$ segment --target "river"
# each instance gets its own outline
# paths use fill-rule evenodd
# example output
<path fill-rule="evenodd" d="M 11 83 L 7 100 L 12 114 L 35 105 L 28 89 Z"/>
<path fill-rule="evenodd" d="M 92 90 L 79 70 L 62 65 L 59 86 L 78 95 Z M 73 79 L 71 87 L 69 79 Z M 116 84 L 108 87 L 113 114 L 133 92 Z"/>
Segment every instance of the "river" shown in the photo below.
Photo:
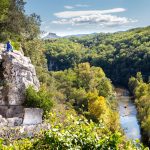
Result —
<path fill-rule="evenodd" d="M 125 89 L 121 88 L 116 88 L 117 97 L 118 101 L 118 106 L 120 117 L 120 121 L 121 127 L 122 127 L 127 138 L 133 140 L 139 139 L 139 140 L 141 139 L 140 126 L 138 123 L 137 116 L 137 111 L 135 105 L 132 101 L 130 96 L 129 95 L 129 91 Z"/>

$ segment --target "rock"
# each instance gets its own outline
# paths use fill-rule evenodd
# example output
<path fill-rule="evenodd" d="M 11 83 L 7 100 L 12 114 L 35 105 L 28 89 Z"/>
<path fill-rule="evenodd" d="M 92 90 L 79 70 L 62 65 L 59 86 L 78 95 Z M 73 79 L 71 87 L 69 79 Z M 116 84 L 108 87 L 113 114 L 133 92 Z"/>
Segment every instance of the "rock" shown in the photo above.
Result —
<path fill-rule="evenodd" d="M 7 105 L 21 105 L 24 103 L 25 99 L 25 89 L 31 85 L 37 90 L 38 90 L 40 86 L 39 81 L 36 75 L 35 68 L 31 63 L 31 60 L 27 57 L 24 56 L 21 52 L 13 50 L 15 51 L 13 52 L 4 52 L 2 53 L 3 65 L 4 70 L 3 73 L 4 79 L 7 84 L 7 85 L 5 88 L 3 95 L 3 97 L 6 97 L 7 95 Z"/>
<path fill-rule="evenodd" d="M 18 117 L 23 118 L 24 112 L 24 107 L 22 106 L 0 106 L 0 113 L 3 117 L 7 118 Z"/>
<path fill-rule="evenodd" d="M 50 124 L 42 123 L 44 124 L 34 125 L 25 125 L 21 127 L 20 128 L 20 133 L 25 133 L 26 134 L 25 137 L 33 137 L 35 134 L 40 133 L 41 130 L 47 131 L 45 130 L 50 130 L 51 126 L 50 128 Z"/>
<path fill-rule="evenodd" d="M 25 108 L 24 119 L 23 121 L 23 125 L 33 125 L 42 123 L 43 110 L 38 108 Z"/>
<path fill-rule="evenodd" d="M 0 127 L 5 126 L 9 125 L 8 124 L 8 123 L 7 119 L 3 118 L 0 114 Z"/>
<path fill-rule="evenodd" d="M 22 106 L 9 106 L 6 113 L 6 117 L 9 118 L 16 117 L 23 118 L 24 114 L 24 107 Z"/>
<path fill-rule="evenodd" d="M 2 53 L 5 49 L 5 44 L 1 43 L 0 44 L 0 53 Z M 0 58 L 1 58 L 1 57 L 0 56 Z"/>
<path fill-rule="evenodd" d="M 5 117 L 6 119 L 6 115 L 8 108 L 8 106 L 0 106 L 0 116 Z"/>
<path fill-rule="evenodd" d="M 36 126 L 37 125 L 25 125 L 27 126 L 23 126 L 20 130 L 20 132 L 27 134 L 26 135 L 26 137 L 33 137 L 35 132 Z"/>
<path fill-rule="evenodd" d="M 0 91 L 3 90 L 4 87 L 2 86 L 0 86 Z"/>
<path fill-rule="evenodd" d="M 1 128 L 0 133 L 0 137 L 6 139 L 12 139 L 10 140 L 14 139 L 16 140 L 29 137 L 33 137 L 39 133 L 40 133 L 41 130 L 44 131 L 50 130 L 51 127 L 50 124 L 42 123 L 44 124 L 33 125 L 29 125 L 19 126 L 11 127 L 11 128 L 7 126 Z"/>
<path fill-rule="evenodd" d="M 22 124 L 23 120 L 22 118 L 14 117 L 13 118 L 9 118 L 7 119 L 8 123 L 9 128 L 10 127 L 19 126 Z"/>
<path fill-rule="evenodd" d="M 26 57 L 19 51 L 8 52 L 4 52 L 2 48 L 3 46 L 4 45 L 0 45 L 0 54 L 1 58 L 0 67 L 0 81 L 2 81 L 1 85 L 0 86 L 0 127 L 4 128 L 0 130 L 0 138 L 3 133 L 9 136 L 9 134 L 5 133 L 4 127 L 6 129 L 6 132 L 15 134 L 14 135 L 14 137 L 17 133 L 20 134 L 17 130 L 24 129 L 22 126 L 25 125 L 27 130 L 31 131 L 31 135 L 29 132 L 28 136 L 32 136 L 34 132 L 34 129 L 38 130 L 42 128 L 36 126 L 42 123 L 42 119 L 43 111 L 42 109 L 34 108 L 24 108 L 23 104 L 25 103 L 25 94 L 26 88 L 27 88 L 31 85 L 37 91 L 38 91 L 40 86 L 39 81 L 36 75 L 35 67 L 32 65 L 31 60 L 27 57 Z M 15 126 L 19 127 L 20 125 L 20 128 L 15 128 Z M 14 127 L 14 131 L 13 129 L 11 130 L 12 127 Z M 1 130 L 4 130 L 4 132 L 2 131 Z"/>

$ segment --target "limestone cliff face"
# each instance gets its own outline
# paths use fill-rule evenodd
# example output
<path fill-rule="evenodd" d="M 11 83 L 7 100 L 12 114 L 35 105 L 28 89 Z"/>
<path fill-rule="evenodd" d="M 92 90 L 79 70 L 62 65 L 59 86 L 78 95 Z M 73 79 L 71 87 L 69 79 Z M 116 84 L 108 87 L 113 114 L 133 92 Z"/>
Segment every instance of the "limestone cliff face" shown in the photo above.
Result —
<path fill-rule="evenodd" d="M 22 53 L 18 51 L 14 51 L 13 53 L 11 52 L 4 52 L 1 54 L 2 58 L 3 77 L 3 83 L 5 84 L 4 88 L 2 92 L 2 97 L 0 100 L 0 105 L 21 105 L 24 103 L 25 99 L 25 89 L 30 85 L 31 85 L 37 90 L 38 90 L 40 86 L 38 78 L 37 78 L 34 66 L 32 64 L 30 59 L 24 56 L 23 55 Z"/>
<path fill-rule="evenodd" d="M 42 123 L 42 118 L 43 110 L 42 110 L 38 108 L 24 108 L 23 103 L 25 103 L 25 91 L 30 85 L 32 86 L 38 91 L 40 87 L 40 84 L 38 79 L 36 75 L 35 67 L 32 65 L 31 60 L 27 57 L 25 57 L 22 53 L 18 51 L 8 52 L 3 51 L 1 44 L 0 46 L 0 97 L 0 127 L 3 126 L 12 127 L 16 126 L 29 125 L 34 125 Z"/>

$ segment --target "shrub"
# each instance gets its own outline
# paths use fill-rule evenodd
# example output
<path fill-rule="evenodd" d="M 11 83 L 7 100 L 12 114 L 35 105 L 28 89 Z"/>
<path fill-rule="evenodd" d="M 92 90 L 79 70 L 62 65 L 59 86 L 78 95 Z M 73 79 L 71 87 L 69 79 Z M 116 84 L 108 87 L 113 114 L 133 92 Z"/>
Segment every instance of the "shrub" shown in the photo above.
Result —
<path fill-rule="evenodd" d="M 43 112 L 50 111 L 50 109 L 51 109 L 53 105 L 52 98 L 51 94 L 49 93 L 45 86 L 42 86 L 40 90 L 38 92 L 31 86 L 29 86 L 26 90 L 26 100 L 25 105 L 29 107 L 36 107 L 41 108 L 45 111 Z"/>
<path fill-rule="evenodd" d="M 54 121 L 54 122 L 50 124 L 52 125 L 50 130 L 44 133 L 42 137 L 38 139 L 35 145 L 34 149 L 38 149 L 57 150 L 110 150 L 108 149 L 115 150 L 121 150 L 119 149 L 126 150 L 147 150 L 139 143 L 133 143 L 129 141 L 125 141 L 124 137 L 123 136 L 120 132 L 116 130 L 117 131 L 113 133 L 109 131 L 101 124 L 97 124 L 91 121 L 90 122 L 83 118 L 75 117 L 69 114 L 64 123 L 59 123 L 55 124 L 55 119 L 55 115 L 53 119 L 53 115 L 52 113 L 49 117 L 49 118 Z"/>
<path fill-rule="evenodd" d="M 11 41 L 12 47 L 13 45 L 14 50 L 19 50 L 20 48 L 20 43 L 18 42 Z"/>
<path fill-rule="evenodd" d="M 113 133 L 108 131 L 102 124 L 96 124 L 92 121 L 88 122 L 86 119 L 72 116 L 73 115 L 68 115 L 65 120 L 65 123 L 58 123 L 54 122 L 57 121 L 58 117 L 50 112 L 49 117 L 51 126 L 51 130 L 44 132 L 41 133 L 35 137 L 31 139 L 30 138 L 17 140 L 10 142 L 11 141 L 6 142 L 2 139 L 0 139 L 0 149 L 5 150 L 121 150 L 148 150 L 148 148 L 144 148 L 140 143 L 136 142 L 132 143 L 131 141 L 126 141 L 120 132 L 117 131 Z"/>

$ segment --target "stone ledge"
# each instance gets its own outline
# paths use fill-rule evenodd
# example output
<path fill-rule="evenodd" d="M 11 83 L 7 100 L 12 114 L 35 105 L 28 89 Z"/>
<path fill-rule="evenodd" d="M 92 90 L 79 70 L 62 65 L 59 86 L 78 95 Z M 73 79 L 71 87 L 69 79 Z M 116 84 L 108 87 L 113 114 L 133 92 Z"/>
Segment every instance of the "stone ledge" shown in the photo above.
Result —
<path fill-rule="evenodd" d="M 22 106 L 10 106 L 2 105 L 4 106 L 0 105 L 0 115 L 1 115 L 6 118 L 11 118 L 16 117 L 23 118 L 24 112 L 24 107 Z"/>
<path fill-rule="evenodd" d="M 24 111 L 24 116 L 23 125 L 33 125 L 42 123 L 43 110 L 38 108 L 25 108 Z"/>
<path fill-rule="evenodd" d="M 1 128 L 0 133 L 0 137 L 6 139 L 12 139 L 12 140 L 14 139 L 15 140 L 23 138 L 32 137 L 33 137 L 38 134 L 41 132 L 39 131 L 46 131 L 51 129 L 51 128 L 50 124 L 44 123 L 43 124 L 33 125 L 26 125 L 14 127 L 5 127 Z"/>

